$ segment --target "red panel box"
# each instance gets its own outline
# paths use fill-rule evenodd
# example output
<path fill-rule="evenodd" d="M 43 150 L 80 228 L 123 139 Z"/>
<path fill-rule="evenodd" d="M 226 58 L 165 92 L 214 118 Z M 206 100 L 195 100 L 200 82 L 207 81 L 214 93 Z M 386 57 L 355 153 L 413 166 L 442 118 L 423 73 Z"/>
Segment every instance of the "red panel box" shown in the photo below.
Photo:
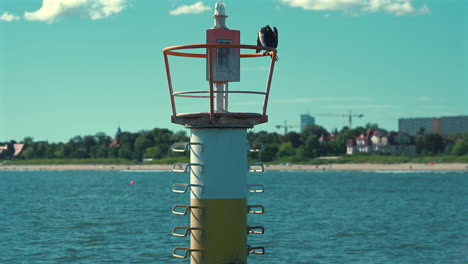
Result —
<path fill-rule="evenodd" d="M 240 50 L 237 48 L 217 48 L 213 53 L 212 61 L 213 65 L 213 80 L 220 82 L 240 82 Z M 240 31 L 236 30 L 231 30 L 224 28 L 207 29 L 207 44 L 231 44 L 240 45 Z M 207 63 L 207 80 L 209 80 L 209 75 L 208 60 Z"/>

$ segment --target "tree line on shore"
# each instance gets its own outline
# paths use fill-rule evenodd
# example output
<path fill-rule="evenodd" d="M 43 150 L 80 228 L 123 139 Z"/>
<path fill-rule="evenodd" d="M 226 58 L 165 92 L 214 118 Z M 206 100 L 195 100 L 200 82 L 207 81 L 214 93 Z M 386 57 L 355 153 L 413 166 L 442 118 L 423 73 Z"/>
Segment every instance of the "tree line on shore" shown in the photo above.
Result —
<path fill-rule="evenodd" d="M 45 141 L 35 141 L 29 136 L 19 142 L 13 141 L 0 143 L 2 145 L 21 143 L 26 146 L 21 154 L 13 158 L 29 160 L 34 159 L 104 159 L 115 158 L 139 161 L 143 159 L 153 159 L 158 160 L 170 158 L 178 159 L 188 155 L 171 151 L 171 145 L 175 142 L 189 142 L 186 131 L 173 132 L 167 129 L 155 128 L 151 130 L 143 130 L 136 133 L 124 132 L 120 134 L 118 145 L 111 144 L 113 139 L 104 133 L 100 132 L 94 135 L 76 136 L 65 142 L 54 143 Z M 324 156 L 341 156 L 346 154 L 346 144 L 348 139 L 354 139 L 369 130 L 388 132 L 374 124 L 368 124 L 364 127 L 359 127 L 352 129 L 345 127 L 339 131 L 333 131 L 333 140 L 323 140 L 331 133 L 321 126 L 313 125 L 305 127 L 302 132 L 292 132 L 282 135 L 275 132 L 260 131 L 258 132 L 248 131 L 248 138 L 249 142 L 263 142 L 264 148 L 261 154 L 249 152 L 249 158 L 267 162 L 274 161 L 294 162 L 305 161 Z M 415 137 L 413 142 L 416 146 L 417 153 L 421 155 L 438 155 L 442 154 L 455 155 L 468 155 L 468 133 L 453 135 L 448 137 L 432 134 L 422 134 Z M 5 151 L 0 155 L 0 159 L 5 159 L 8 155 Z M 382 155 L 390 155 L 387 153 L 374 153 Z"/>

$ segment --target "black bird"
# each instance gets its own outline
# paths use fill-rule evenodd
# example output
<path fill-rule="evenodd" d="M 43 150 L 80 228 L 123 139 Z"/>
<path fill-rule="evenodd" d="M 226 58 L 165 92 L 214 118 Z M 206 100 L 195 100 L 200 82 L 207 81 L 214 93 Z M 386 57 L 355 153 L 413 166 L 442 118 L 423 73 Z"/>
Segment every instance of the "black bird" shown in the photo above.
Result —
<path fill-rule="evenodd" d="M 278 31 L 276 27 L 273 27 L 273 31 L 269 25 L 264 26 L 266 27 L 262 27 L 258 33 L 257 42 L 257 46 L 260 46 L 272 48 L 276 49 L 278 45 Z M 256 50 L 257 53 L 261 52 L 259 51 L 261 50 Z M 278 60 L 278 58 L 275 59 Z"/>

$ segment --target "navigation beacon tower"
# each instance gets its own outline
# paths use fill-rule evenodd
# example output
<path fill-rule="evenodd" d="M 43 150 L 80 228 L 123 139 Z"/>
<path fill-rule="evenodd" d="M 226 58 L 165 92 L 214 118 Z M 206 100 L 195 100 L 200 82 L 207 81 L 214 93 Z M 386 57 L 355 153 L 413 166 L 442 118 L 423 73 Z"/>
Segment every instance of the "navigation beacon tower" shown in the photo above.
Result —
<path fill-rule="evenodd" d="M 247 184 L 247 172 L 264 172 L 263 163 L 247 164 L 247 152 L 259 152 L 264 146 L 260 143 L 248 143 L 247 138 L 247 129 L 268 121 L 266 113 L 276 54 L 276 49 L 265 47 L 240 44 L 240 31 L 227 29 L 225 23 L 226 16 L 224 3 L 217 3 L 215 9 L 215 27 L 206 31 L 207 44 L 174 46 L 162 49 L 164 57 L 172 110 L 171 122 L 188 127 L 191 132 L 190 143 L 174 143 L 171 150 L 179 152 L 190 151 L 190 163 L 173 164 L 173 172 L 190 172 L 190 183 L 175 183 L 172 190 L 177 193 L 190 193 L 190 205 L 174 205 L 173 213 L 179 215 L 190 215 L 190 226 L 176 226 L 173 230 L 173 236 L 190 236 L 190 247 L 173 248 L 173 256 L 179 258 L 191 258 L 191 264 L 246 264 L 248 254 L 265 254 L 265 248 L 249 246 L 246 239 L 249 234 L 264 234 L 263 226 L 249 226 L 247 222 L 247 214 L 261 214 L 265 211 L 263 205 L 248 205 L 247 200 L 247 192 L 256 193 L 263 192 L 263 184 Z M 206 59 L 206 79 L 210 88 L 206 90 L 175 92 L 172 81 L 169 56 Z M 240 82 L 240 59 L 265 57 L 271 56 L 265 91 L 229 90 L 229 82 Z M 257 113 L 247 112 L 230 112 L 229 99 L 237 95 L 259 95 L 263 97 L 262 110 Z M 176 100 L 181 98 L 190 99 L 203 99 L 210 102 L 202 106 L 201 111 L 192 113 L 177 113 Z M 251 53 L 259 49 L 265 53 Z M 200 50 L 200 53 L 190 53 L 194 50 Z M 247 50 L 251 52 L 242 54 L 242 50 Z"/>

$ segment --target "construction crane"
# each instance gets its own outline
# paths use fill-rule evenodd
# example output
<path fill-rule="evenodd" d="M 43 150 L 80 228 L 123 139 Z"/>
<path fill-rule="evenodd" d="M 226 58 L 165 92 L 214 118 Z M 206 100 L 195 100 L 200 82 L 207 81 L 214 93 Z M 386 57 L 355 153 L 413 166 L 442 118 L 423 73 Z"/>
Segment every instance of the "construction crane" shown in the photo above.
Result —
<path fill-rule="evenodd" d="M 365 115 L 361 114 L 357 114 L 353 115 L 351 110 L 349 110 L 349 114 L 347 116 L 348 116 L 349 126 L 350 130 L 352 127 L 352 118 L 355 117 L 361 118 Z M 341 116 L 346 117 L 346 115 L 345 113 L 344 115 Z"/>
<path fill-rule="evenodd" d="M 313 116 L 335 116 L 348 117 L 349 126 L 350 130 L 352 127 L 352 123 L 353 117 L 356 118 L 361 118 L 365 115 L 361 114 L 352 114 L 352 112 L 353 111 L 349 110 L 349 113 L 345 114 L 334 114 L 328 113 L 316 114 Z"/>
<path fill-rule="evenodd" d="M 288 125 L 287 122 L 287 120 L 285 120 L 284 123 L 284 125 L 276 125 L 275 127 L 278 129 L 284 128 L 284 134 L 286 135 L 288 132 L 288 128 L 299 127 L 299 126 Z"/>

